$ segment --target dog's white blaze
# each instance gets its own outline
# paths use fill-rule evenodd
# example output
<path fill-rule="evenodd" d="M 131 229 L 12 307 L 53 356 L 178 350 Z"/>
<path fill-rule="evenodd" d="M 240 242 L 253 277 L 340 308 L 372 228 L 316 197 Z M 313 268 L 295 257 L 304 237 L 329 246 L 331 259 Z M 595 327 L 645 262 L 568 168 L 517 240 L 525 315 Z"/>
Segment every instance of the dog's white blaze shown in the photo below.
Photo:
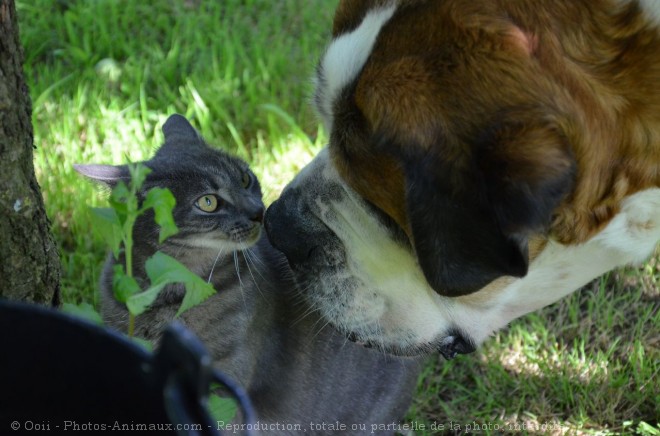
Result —
<path fill-rule="evenodd" d="M 323 79 L 316 81 L 317 104 L 321 105 L 318 109 L 329 132 L 332 125 L 332 107 L 336 98 L 343 88 L 355 79 L 371 53 L 374 44 L 382 28 L 391 17 L 396 9 L 394 1 L 390 6 L 370 11 L 364 18 L 360 25 L 353 31 L 341 35 L 332 41 L 322 59 L 320 63 L 320 73 Z"/>
<path fill-rule="evenodd" d="M 649 19 L 649 20 L 660 26 L 660 0 L 617 0 L 618 4 L 622 5 L 626 5 L 633 1 L 638 1 L 642 9 Z"/>
<path fill-rule="evenodd" d="M 658 25 L 660 25 L 660 0 L 639 0 L 642 7 L 652 20 Z"/>

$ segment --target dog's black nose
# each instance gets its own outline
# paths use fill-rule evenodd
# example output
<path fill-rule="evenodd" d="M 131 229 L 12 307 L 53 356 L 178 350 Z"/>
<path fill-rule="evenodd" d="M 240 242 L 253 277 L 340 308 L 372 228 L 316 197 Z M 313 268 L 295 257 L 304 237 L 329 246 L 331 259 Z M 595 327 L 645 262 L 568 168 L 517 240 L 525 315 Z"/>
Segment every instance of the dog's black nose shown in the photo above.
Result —
<path fill-rule="evenodd" d="M 468 340 L 467 340 L 460 334 L 453 333 L 442 339 L 438 351 L 448 360 L 452 359 L 459 354 L 468 354 L 475 351 L 476 347 Z"/>
<path fill-rule="evenodd" d="M 333 262 L 343 261 L 343 247 L 337 237 L 317 216 L 306 202 L 307 198 L 297 189 L 286 189 L 279 199 L 272 203 L 265 213 L 265 229 L 273 246 L 285 254 L 292 268 L 300 267 L 310 271 L 315 267 L 327 267 Z M 327 252 L 331 252 L 335 255 L 332 259 L 326 257 Z M 316 208 L 316 202 L 311 204 Z"/>
<path fill-rule="evenodd" d="M 310 238 L 305 232 L 296 213 L 296 209 L 288 197 L 284 197 L 274 202 L 267 210 L 265 216 L 265 228 L 269 238 L 274 247 L 283 252 L 291 264 L 296 264 L 303 263 L 309 256 L 310 251 L 314 248 L 315 244 L 314 238 Z"/>
<path fill-rule="evenodd" d="M 283 233 L 286 228 L 286 217 L 283 216 L 283 210 L 280 206 L 280 200 L 277 200 L 266 210 L 264 222 L 265 229 L 272 244 L 279 249 L 283 251 L 280 245 L 284 245 L 280 242 L 284 237 Z"/>

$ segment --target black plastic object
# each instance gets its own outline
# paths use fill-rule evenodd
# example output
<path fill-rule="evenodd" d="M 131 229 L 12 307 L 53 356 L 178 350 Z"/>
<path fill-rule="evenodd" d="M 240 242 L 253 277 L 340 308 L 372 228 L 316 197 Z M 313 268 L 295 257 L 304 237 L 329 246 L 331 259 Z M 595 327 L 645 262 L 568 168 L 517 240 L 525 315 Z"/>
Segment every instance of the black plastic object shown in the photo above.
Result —
<path fill-rule="evenodd" d="M 211 366 L 211 360 L 199 340 L 179 323 L 171 324 L 165 333 L 159 349 L 153 354 L 116 333 L 54 310 L 38 306 L 0 301 L 0 434 L 32 434 L 41 429 L 55 434 L 66 433 L 91 434 L 123 430 L 124 434 L 145 434 L 212 435 L 219 434 L 218 425 L 209 415 L 206 404 L 211 381 L 219 383 L 237 400 L 245 428 L 250 429 L 255 419 L 253 409 L 243 389 Z M 248 430 L 241 434 L 253 434 Z"/>

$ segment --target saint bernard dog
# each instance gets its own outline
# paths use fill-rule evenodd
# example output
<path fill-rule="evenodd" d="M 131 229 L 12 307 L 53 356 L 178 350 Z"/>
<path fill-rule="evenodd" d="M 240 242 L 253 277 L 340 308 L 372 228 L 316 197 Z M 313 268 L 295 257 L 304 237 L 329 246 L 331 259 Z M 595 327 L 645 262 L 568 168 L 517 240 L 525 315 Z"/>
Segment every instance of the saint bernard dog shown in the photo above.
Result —
<path fill-rule="evenodd" d="M 274 245 L 285 252 L 301 292 L 326 319 L 351 339 L 402 356 L 438 351 L 448 358 L 472 351 L 490 335 L 517 317 L 548 305 L 616 266 L 645 261 L 660 239 L 660 0 L 342 0 L 335 15 L 332 40 L 317 68 L 315 105 L 329 132 L 329 144 L 285 189 L 281 197 L 267 210 L 266 227 Z"/>

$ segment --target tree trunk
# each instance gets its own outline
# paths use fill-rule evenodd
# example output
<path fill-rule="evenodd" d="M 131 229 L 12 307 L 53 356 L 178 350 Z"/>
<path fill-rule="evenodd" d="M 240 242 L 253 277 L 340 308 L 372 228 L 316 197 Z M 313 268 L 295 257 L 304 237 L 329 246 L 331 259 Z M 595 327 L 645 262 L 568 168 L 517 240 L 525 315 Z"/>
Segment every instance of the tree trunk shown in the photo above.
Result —
<path fill-rule="evenodd" d="M 23 53 L 19 41 L 17 20 L 14 0 L 0 0 L 0 298 L 51 304 L 59 304 L 60 263 L 55 243 L 50 232 L 50 224 L 46 215 L 42 198 L 33 167 L 33 133 L 31 121 L 31 103 L 22 72 Z"/>

